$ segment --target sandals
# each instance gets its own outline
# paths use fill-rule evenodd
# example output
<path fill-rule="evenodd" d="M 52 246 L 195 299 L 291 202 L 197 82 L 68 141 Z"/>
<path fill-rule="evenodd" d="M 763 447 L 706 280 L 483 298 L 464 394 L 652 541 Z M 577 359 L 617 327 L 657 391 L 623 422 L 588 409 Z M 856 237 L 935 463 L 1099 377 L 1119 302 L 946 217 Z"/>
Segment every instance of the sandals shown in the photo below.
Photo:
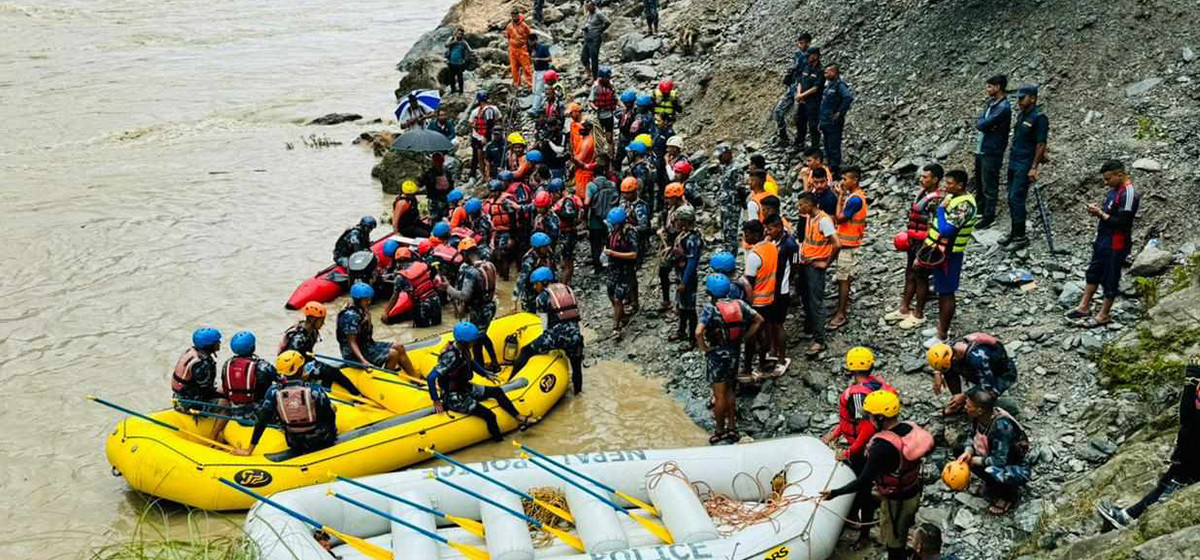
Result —
<path fill-rule="evenodd" d="M 535 418 L 531 416 L 527 416 L 524 420 L 520 421 L 518 427 L 519 431 L 524 432 L 530 427 L 539 423 L 540 419 Z"/>
<path fill-rule="evenodd" d="M 836 331 L 846 325 L 847 320 L 843 319 L 842 321 L 838 322 L 832 322 L 827 323 L 825 327 L 827 331 L 831 332 Z"/>
<path fill-rule="evenodd" d="M 808 349 L 805 354 L 809 359 L 813 359 L 817 358 L 820 354 L 824 352 L 826 348 L 824 344 L 814 342 Z"/>
<path fill-rule="evenodd" d="M 1090 317 L 1083 321 L 1076 322 L 1074 326 L 1087 330 L 1104 327 L 1109 324 L 1112 320 L 1101 322 L 1094 318 Z"/>
<path fill-rule="evenodd" d="M 1083 318 L 1088 317 L 1089 313 L 1085 311 L 1080 311 L 1077 309 L 1073 309 L 1064 314 L 1065 318 L 1072 320 L 1078 320 Z"/>
<path fill-rule="evenodd" d="M 727 436 L 727 432 L 719 432 L 713 434 L 708 441 L 710 445 L 715 445 L 721 443 Z"/>

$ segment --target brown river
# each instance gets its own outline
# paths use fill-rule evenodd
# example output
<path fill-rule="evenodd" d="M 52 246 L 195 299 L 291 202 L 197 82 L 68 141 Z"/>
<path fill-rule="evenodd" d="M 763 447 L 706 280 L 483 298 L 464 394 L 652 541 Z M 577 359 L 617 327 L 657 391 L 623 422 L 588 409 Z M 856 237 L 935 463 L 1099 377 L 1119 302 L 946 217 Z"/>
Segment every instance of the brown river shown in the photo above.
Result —
<path fill-rule="evenodd" d="M 43 0 L 0 4 L 0 123 L 0 264 L 0 396 L 0 509 L 7 535 L 0 542 L 2 558 L 79 558 L 95 546 L 127 537 L 149 502 L 111 474 L 103 454 L 103 438 L 121 415 L 84 399 L 90 393 L 148 412 L 168 405 L 170 368 L 198 325 L 216 326 L 228 337 L 240 329 L 255 331 L 261 348 L 271 348 L 294 318 L 282 305 L 299 280 L 326 265 L 336 235 L 365 213 L 379 214 L 388 201 L 368 177 L 373 155 L 349 143 L 364 126 L 308 127 L 303 122 L 329 112 L 359 112 L 369 119 L 389 116 L 394 107 L 395 63 L 418 36 L 440 20 L 450 0 L 250 1 Z M 558 452 L 609 448 L 697 445 L 705 438 L 657 383 L 639 376 L 634 365 L 602 362 L 588 370 L 583 398 L 568 398 L 523 439 L 543 450 Z M 149 521 L 176 537 L 187 537 L 187 510 L 166 506 Z M 512 455 L 511 446 L 479 446 L 460 453 L 467 459 Z M 236 516 L 214 516 L 197 531 L 235 531 Z M 346 144 L 322 149 L 306 148 L 303 139 L 315 133 Z M 331 321 L 320 349 L 335 353 Z M 398 328 L 384 331 L 405 342 L 417 335 Z"/>

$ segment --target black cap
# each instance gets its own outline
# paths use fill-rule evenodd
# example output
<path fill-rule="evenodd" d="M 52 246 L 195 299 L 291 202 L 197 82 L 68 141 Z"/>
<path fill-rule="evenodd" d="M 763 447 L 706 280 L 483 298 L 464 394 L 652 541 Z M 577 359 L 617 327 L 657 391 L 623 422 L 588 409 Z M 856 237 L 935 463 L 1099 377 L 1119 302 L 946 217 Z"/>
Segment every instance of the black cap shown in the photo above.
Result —
<path fill-rule="evenodd" d="M 1039 92 L 1039 86 L 1035 85 L 1027 85 L 1022 87 L 1018 91 L 1018 98 L 1019 98 L 1031 95 L 1037 96 Z"/>
<path fill-rule="evenodd" d="M 819 56 L 821 54 L 820 49 L 821 48 L 815 46 L 808 49 L 807 54 L 808 55 L 810 56 L 815 55 Z"/>

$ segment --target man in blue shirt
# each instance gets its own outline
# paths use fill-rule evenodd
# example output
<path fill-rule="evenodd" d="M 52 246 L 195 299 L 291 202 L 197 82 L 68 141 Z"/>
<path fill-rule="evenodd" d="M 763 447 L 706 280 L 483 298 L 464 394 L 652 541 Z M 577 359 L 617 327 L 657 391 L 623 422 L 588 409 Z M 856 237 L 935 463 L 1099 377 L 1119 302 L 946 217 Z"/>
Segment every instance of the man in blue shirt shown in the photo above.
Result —
<path fill-rule="evenodd" d="M 797 90 L 800 83 L 800 78 L 808 63 L 808 53 L 811 42 L 811 35 L 805 31 L 799 35 L 796 41 L 797 48 L 788 71 L 785 75 L 783 81 L 786 90 L 775 106 L 774 116 L 778 131 L 778 143 L 785 147 L 790 143 L 787 131 L 786 118 L 788 113 L 796 102 Z M 798 130 L 798 142 L 803 143 L 803 130 Z M 801 113 L 804 109 L 802 104 L 798 109 Z M 800 118 L 799 111 L 796 119 Z"/>
<path fill-rule="evenodd" d="M 1131 237 L 1134 220 L 1140 204 L 1141 193 L 1136 190 L 1122 162 L 1110 159 L 1103 164 L 1100 171 L 1104 182 L 1108 188 L 1103 205 L 1089 204 L 1086 211 L 1098 219 L 1097 230 L 1091 259 L 1085 274 L 1086 286 L 1079 305 L 1065 315 L 1070 319 L 1085 319 L 1078 326 L 1090 328 L 1099 327 L 1111 322 L 1111 310 L 1119 291 L 1121 268 L 1132 247 Z M 1097 315 L 1087 320 L 1093 297 L 1103 287 L 1103 302 Z"/>
<path fill-rule="evenodd" d="M 819 148 L 821 144 L 821 136 L 819 126 L 819 116 L 825 84 L 825 70 L 820 61 L 820 49 L 812 46 L 807 53 L 807 63 L 802 69 L 798 78 L 799 84 L 796 93 L 796 100 L 798 105 L 796 117 L 796 127 L 797 133 L 796 148 L 804 148 L 804 138 L 806 129 L 809 139 L 809 147 L 813 149 Z"/>
<path fill-rule="evenodd" d="M 840 78 L 840 70 L 838 64 L 831 64 L 825 68 L 824 75 L 826 81 L 820 106 L 819 123 L 820 130 L 824 137 L 826 158 L 835 178 L 840 178 L 840 170 L 842 162 L 842 135 L 844 128 L 846 115 L 850 109 L 854 99 L 852 92 Z"/>
<path fill-rule="evenodd" d="M 976 122 L 977 138 L 975 157 L 976 198 L 980 205 L 981 220 L 977 225 L 977 229 L 989 228 L 994 222 L 998 193 L 999 176 L 1011 126 L 1011 107 L 1006 95 L 1007 75 L 996 75 L 987 79 L 985 87 L 988 97 L 983 110 Z"/>
<path fill-rule="evenodd" d="M 1008 199 L 1011 222 L 1010 234 L 999 242 L 1012 252 L 1028 247 L 1029 243 L 1026 233 L 1026 202 L 1030 185 L 1038 179 L 1039 164 L 1044 163 L 1049 129 L 1048 118 L 1037 104 L 1039 90 L 1038 86 L 1025 86 L 1018 91 L 1018 103 L 1020 110 L 1014 125 L 1008 168 Z"/>

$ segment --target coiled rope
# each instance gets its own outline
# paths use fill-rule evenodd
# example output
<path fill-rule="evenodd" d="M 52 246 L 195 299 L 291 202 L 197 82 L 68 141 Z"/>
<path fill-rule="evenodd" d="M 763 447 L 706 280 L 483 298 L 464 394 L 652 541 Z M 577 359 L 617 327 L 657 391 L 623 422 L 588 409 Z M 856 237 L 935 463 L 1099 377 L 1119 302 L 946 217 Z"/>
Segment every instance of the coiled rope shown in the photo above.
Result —
<path fill-rule="evenodd" d="M 522 501 L 524 513 L 529 517 L 549 526 L 566 530 L 570 528 L 569 524 L 542 506 L 532 501 L 523 499 Z M 565 511 L 570 511 L 566 500 L 564 492 L 555 487 L 536 487 L 528 490 L 528 494 L 534 498 L 557 507 Z M 534 546 L 540 548 L 548 546 L 555 542 L 555 537 L 548 532 L 540 530 L 530 524 Z"/>

